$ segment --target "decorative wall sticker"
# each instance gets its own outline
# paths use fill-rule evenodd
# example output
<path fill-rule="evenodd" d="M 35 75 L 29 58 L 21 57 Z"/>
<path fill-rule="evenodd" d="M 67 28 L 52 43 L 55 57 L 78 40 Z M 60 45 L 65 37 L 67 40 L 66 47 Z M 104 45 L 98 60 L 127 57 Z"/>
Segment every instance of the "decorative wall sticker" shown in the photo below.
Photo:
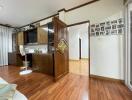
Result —
<path fill-rule="evenodd" d="M 102 26 L 101 28 L 101 32 L 102 31 L 106 30 L 104 28 L 106 27 Z"/>
<path fill-rule="evenodd" d="M 117 27 L 115 23 L 113 26 L 112 24 L 112 29 L 116 29 Z"/>
<path fill-rule="evenodd" d="M 117 33 L 117 30 L 111 30 L 111 34 L 114 35 L 118 34 Z"/>
<path fill-rule="evenodd" d="M 105 32 L 100 32 L 100 35 L 105 35 Z"/>
<path fill-rule="evenodd" d="M 98 36 L 113 35 L 120 35 L 124 33 L 124 23 L 123 18 L 120 18 L 120 19 L 109 21 L 104 22 L 96 24 L 92 24 L 91 27 L 91 31 L 90 36 Z"/>
<path fill-rule="evenodd" d="M 108 27 L 110 25 L 110 21 L 107 21 L 106 24 Z"/>
<path fill-rule="evenodd" d="M 99 36 L 101 34 L 98 32 L 96 32 L 96 36 Z"/>
<path fill-rule="evenodd" d="M 56 48 L 59 52 L 63 54 L 66 48 L 67 50 L 68 47 L 67 42 L 63 39 L 61 39 L 58 44 L 57 48 Z"/>
<path fill-rule="evenodd" d="M 111 24 L 117 24 L 117 20 L 113 20 L 112 22 L 111 20 Z"/>
<path fill-rule="evenodd" d="M 118 34 L 121 34 L 122 33 L 122 29 L 118 29 Z"/>
<path fill-rule="evenodd" d="M 105 26 L 105 22 L 101 23 L 100 22 L 100 26 Z"/>

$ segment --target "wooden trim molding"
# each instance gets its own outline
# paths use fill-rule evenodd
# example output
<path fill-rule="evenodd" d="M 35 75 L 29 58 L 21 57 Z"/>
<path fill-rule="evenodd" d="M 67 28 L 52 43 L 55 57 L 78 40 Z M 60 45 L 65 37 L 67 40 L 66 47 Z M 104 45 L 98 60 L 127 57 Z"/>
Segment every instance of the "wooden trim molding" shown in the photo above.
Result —
<path fill-rule="evenodd" d="M 88 21 L 84 21 L 72 24 L 67 25 L 67 27 L 75 26 L 78 25 L 88 23 L 90 23 L 89 19 Z"/>
<path fill-rule="evenodd" d="M 85 3 L 75 7 L 71 8 L 67 10 L 64 8 L 57 11 L 59 12 L 63 11 L 68 12 L 74 10 L 87 5 L 94 3 L 98 1 L 101 1 L 99 0 L 92 0 L 92 1 Z M 58 15 L 58 13 L 53 15 L 52 15 L 42 19 L 36 21 L 26 25 L 20 27 L 18 28 L 22 28 L 32 24 L 34 24 L 41 21 L 46 20 L 46 19 L 54 17 Z M 85 20 L 85 22 L 86 22 L 86 21 Z"/>
<path fill-rule="evenodd" d="M 64 8 L 57 11 L 59 12 L 63 11 L 67 12 L 68 11 Z"/>
<path fill-rule="evenodd" d="M 102 80 L 110 81 L 117 82 L 124 83 L 124 80 L 111 78 L 100 76 L 91 74 L 90 77 L 90 78 L 94 78 Z"/>
<path fill-rule="evenodd" d="M 20 27 L 18 28 L 22 28 L 32 24 L 34 24 L 41 21 L 54 17 L 58 15 L 58 13 L 53 15 L 52 15 L 42 19 L 36 21 L 26 25 Z"/>
<path fill-rule="evenodd" d="M 1 24 L 0 24 L 0 26 L 1 26 L 12 28 L 16 28 L 9 25 Z"/>
<path fill-rule="evenodd" d="M 90 4 L 94 3 L 98 1 L 101 1 L 99 0 L 92 0 L 92 1 L 85 3 L 75 7 L 71 8 L 65 11 L 67 12 L 77 9 Z"/>

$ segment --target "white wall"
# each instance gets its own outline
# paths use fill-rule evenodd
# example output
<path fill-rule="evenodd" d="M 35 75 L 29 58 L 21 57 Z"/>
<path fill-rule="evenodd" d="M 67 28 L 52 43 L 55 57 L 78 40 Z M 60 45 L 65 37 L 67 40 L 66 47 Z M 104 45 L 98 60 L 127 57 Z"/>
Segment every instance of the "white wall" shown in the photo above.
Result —
<path fill-rule="evenodd" d="M 68 31 L 69 33 L 69 59 L 72 60 L 79 60 L 79 36 L 78 29 L 75 27 L 71 27 L 71 29 L 70 27 Z"/>
<path fill-rule="evenodd" d="M 123 56 L 123 35 L 115 35 L 111 36 L 107 36 L 95 37 L 91 37 L 91 59 L 91 74 L 112 78 L 119 79 L 124 79 L 124 75 Z M 123 8 L 124 8 L 123 4 L 123 0 L 101 0 L 97 2 L 80 8 L 72 11 L 68 12 L 65 13 L 65 19 L 67 24 L 71 24 L 83 21 L 90 20 L 90 24 L 94 24 L 102 22 L 115 20 L 121 18 L 123 18 Z"/>
<path fill-rule="evenodd" d="M 87 58 L 85 59 L 89 58 L 89 44 L 88 37 L 89 39 L 88 35 L 89 37 L 88 33 L 89 34 L 88 32 L 88 26 L 84 29 L 87 29 L 86 31 L 84 31 L 80 32 L 79 37 L 81 40 L 81 58 Z"/>
<path fill-rule="evenodd" d="M 71 24 L 83 21 L 90 20 L 91 23 L 97 23 L 109 17 L 110 16 L 114 15 L 120 12 L 121 10 L 122 12 L 123 6 L 123 0 L 102 0 L 98 1 L 92 4 L 82 7 L 78 9 L 76 9 L 66 13 L 65 18 L 67 24 Z"/>
<path fill-rule="evenodd" d="M 91 74 L 102 76 L 108 77 L 111 78 L 121 79 L 123 78 L 122 73 L 122 69 L 121 64 L 122 64 L 121 60 L 121 56 L 122 50 L 121 52 L 122 47 L 121 44 L 122 46 L 121 40 L 122 42 L 123 36 L 121 35 L 113 35 L 109 36 L 103 36 L 95 37 L 91 37 L 91 41 L 92 41 L 91 45 L 90 49 L 91 47 Z"/>
<path fill-rule="evenodd" d="M 70 60 L 79 60 L 79 39 L 80 37 L 82 41 L 81 44 L 81 58 L 88 58 L 89 55 L 88 54 L 89 50 L 88 52 L 88 43 L 89 45 L 88 38 L 88 24 L 83 24 L 81 25 L 73 26 L 68 28 L 69 36 L 69 56 Z"/>
<path fill-rule="evenodd" d="M 91 55 L 91 74 L 101 76 L 112 78 L 118 79 L 122 79 L 123 81 L 124 77 L 124 72 L 123 59 L 124 61 L 123 52 L 124 52 L 123 49 L 123 43 L 124 35 L 115 35 L 111 36 L 103 36 L 95 37 L 91 37 L 91 49 L 90 47 Z M 117 14 L 113 14 L 112 16 L 109 16 L 103 20 L 99 21 L 102 22 L 116 20 L 116 19 L 123 18 L 123 11 L 119 11 L 121 12 L 117 12 Z"/>

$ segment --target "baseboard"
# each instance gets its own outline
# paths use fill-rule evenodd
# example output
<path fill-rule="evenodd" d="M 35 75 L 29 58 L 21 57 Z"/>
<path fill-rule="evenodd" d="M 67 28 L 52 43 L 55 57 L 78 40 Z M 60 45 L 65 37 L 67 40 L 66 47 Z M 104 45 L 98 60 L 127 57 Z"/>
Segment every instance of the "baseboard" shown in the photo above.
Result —
<path fill-rule="evenodd" d="M 69 61 L 78 61 L 80 60 L 73 59 L 69 59 Z"/>
<path fill-rule="evenodd" d="M 90 78 L 94 78 L 102 80 L 110 81 L 123 83 L 124 85 L 124 80 L 111 78 L 101 76 L 95 75 L 90 75 Z"/>
<path fill-rule="evenodd" d="M 85 60 L 89 60 L 89 58 L 82 58 L 80 59 L 69 59 L 69 61 L 76 61 Z"/>
<path fill-rule="evenodd" d="M 81 60 L 89 60 L 89 58 L 81 58 Z"/>

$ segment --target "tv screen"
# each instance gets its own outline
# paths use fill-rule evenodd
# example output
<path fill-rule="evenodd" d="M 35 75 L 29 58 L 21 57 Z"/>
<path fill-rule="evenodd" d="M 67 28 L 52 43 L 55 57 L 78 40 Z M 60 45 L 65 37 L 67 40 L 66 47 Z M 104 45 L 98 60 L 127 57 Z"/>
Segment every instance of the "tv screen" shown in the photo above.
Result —
<path fill-rule="evenodd" d="M 33 30 L 26 31 L 25 34 L 25 41 L 26 45 L 28 43 L 36 43 L 37 41 L 37 29 L 33 29 Z"/>

